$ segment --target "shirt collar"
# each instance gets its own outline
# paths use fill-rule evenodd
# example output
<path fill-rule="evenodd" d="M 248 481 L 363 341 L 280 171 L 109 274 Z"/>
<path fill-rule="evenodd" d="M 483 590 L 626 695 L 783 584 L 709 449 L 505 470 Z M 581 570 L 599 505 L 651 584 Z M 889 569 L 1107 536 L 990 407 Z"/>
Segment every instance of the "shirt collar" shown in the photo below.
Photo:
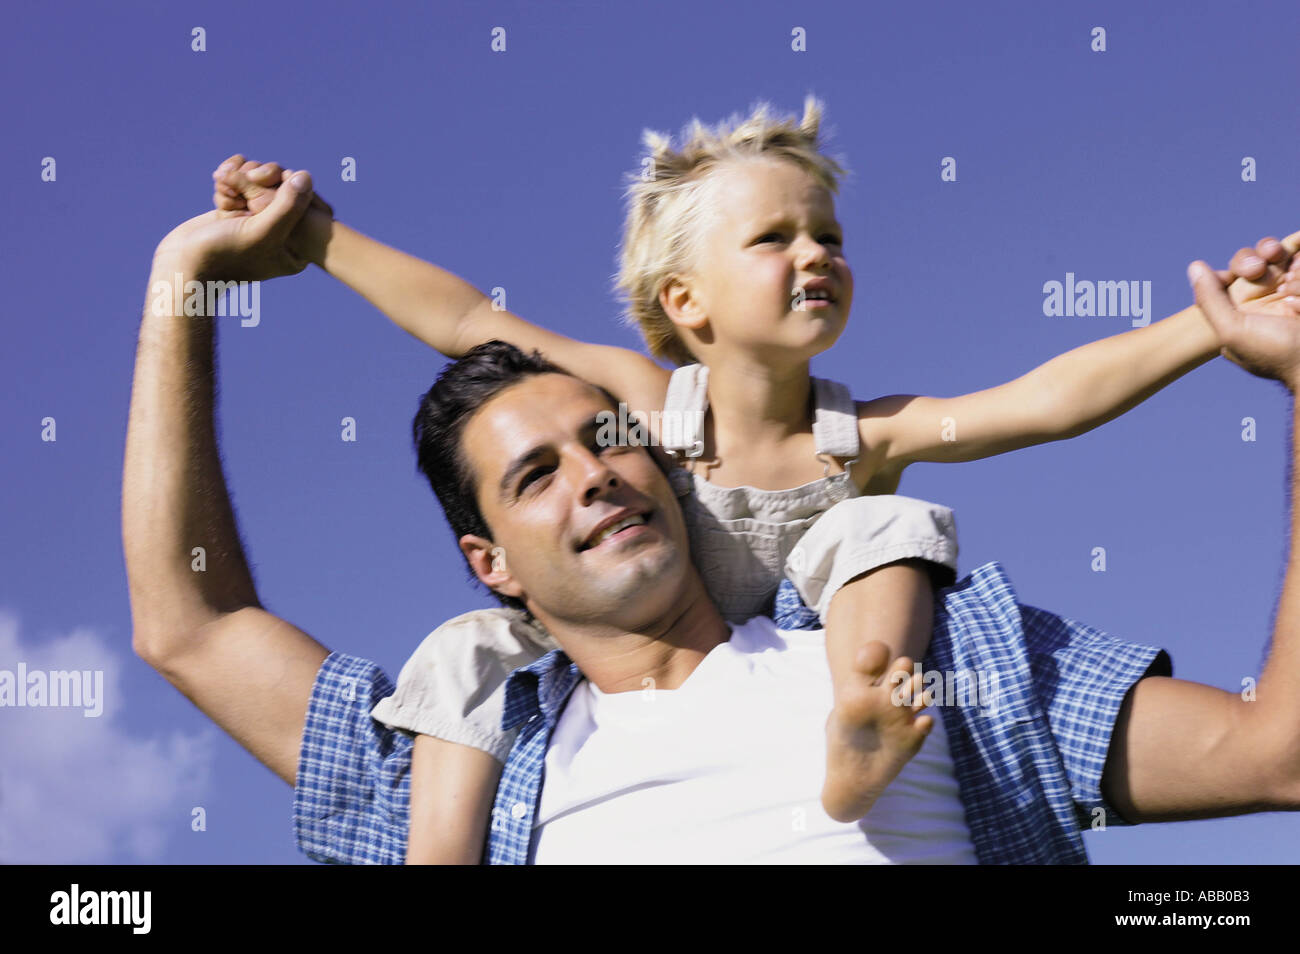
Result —
<path fill-rule="evenodd" d="M 540 714 L 548 725 L 552 725 L 573 689 L 583 677 L 578 668 L 561 649 L 554 649 L 531 664 L 517 669 L 511 673 L 506 682 L 502 728 L 506 731 L 512 730 Z"/>

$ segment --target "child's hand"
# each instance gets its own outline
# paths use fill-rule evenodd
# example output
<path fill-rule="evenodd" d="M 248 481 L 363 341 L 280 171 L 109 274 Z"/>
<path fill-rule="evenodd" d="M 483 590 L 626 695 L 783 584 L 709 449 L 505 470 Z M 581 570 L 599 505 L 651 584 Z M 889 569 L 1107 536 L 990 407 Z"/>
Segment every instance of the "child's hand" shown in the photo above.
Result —
<path fill-rule="evenodd" d="M 261 163 L 245 159 L 238 154 L 227 159 L 213 172 L 214 188 L 214 205 L 221 217 L 242 216 L 257 213 L 270 204 L 279 186 L 293 174 L 294 170 L 283 169 L 276 163 Z M 287 239 L 287 249 L 298 257 L 321 266 L 331 233 L 333 209 L 313 191 L 309 208 Z"/>
<path fill-rule="evenodd" d="M 1300 231 L 1280 241 L 1272 237 L 1261 239 L 1254 248 L 1242 248 L 1233 256 L 1228 270 L 1216 272 L 1221 281 L 1228 286 L 1228 296 L 1235 305 L 1250 303 L 1253 311 L 1287 315 L 1296 314 L 1300 303 L 1300 256 L 1295 255 L 1300 248 Z M 1296 298 L 1295 302 L 1288 302 L 1287 298 Z"/>

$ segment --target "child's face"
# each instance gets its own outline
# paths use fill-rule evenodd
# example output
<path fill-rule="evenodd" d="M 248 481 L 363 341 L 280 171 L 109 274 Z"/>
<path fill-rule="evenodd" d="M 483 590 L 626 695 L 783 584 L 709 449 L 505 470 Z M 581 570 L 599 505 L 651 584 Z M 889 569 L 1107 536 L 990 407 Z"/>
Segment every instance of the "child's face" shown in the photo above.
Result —
<path fill-rule="evenodd" d="M 853 275 L 843 255 L 843 237 L 830 193 L 812 176 L 788 161 L 766 160 L 727 163 L 715 172 L 711 185 L 712 214 L 706 220 L 693 275 L 688 279 L 695 318 L 706 318 L 709 333 L 697 353 L 706 362 L 720 351 L 739 349 L 773 361 L 805 360 L 829 348 L 844 329 L 852 299 Z M 798 300 L 797 292 L 815 281 L 828 286 L 832 301 Z"/>

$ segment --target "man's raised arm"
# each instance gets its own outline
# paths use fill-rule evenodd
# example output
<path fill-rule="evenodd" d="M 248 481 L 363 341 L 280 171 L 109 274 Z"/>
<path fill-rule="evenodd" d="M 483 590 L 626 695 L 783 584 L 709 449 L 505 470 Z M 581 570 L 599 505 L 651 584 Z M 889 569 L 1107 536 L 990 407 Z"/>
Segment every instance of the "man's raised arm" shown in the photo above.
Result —
<path fill-rule="evenodd" d="M 306 266 L 284 251 L 284 238 L 305 209 L 310 195 L 310 179 L 303 179 L 303 191 L 284 187 L 271 206 L 254 216 L 231 218 L 212 212 L 183 223 L 163 240 L 156 252 L 138 344 L 125 455 L 123 491 L 123 540 L 132 610 L 134 650 L 269 768 L 293 785 L 309 698 L 317 671 L 329 651 L 300 630 L 262 609 L 245 559 L 223 475 L 215 428 L 215 318 L 175 313 L 173 282 L 259 280 L 300 271 Z M 205 566 L 196 570 L 199 547 Z"/>
<path fill-rule="evenodd" d="M 1300 383 L 1300 317 L 1248 312 L 1249 305 L 1234 307 L 1216 276 L 1199 261 L 1191 266 L 1197 301 L 1220 335 L 1224 355 L 1256 375 L 1281 381 L 1291 394 L 1291 434 L 1289 555 L 1267 658 L 1256 687 L 1255 699 L 1191 682 L 1164 677 L 1143 678 L 1134 686 L 1119 713 L 1102 781 L 1104 797 L 1130 822 L 1162 821 L 1232 815 L 1255 811 L 1300 810 L 1300 551 L 1300 447 L 1296 443 L 1300 423 L 1294 398 Z"/>

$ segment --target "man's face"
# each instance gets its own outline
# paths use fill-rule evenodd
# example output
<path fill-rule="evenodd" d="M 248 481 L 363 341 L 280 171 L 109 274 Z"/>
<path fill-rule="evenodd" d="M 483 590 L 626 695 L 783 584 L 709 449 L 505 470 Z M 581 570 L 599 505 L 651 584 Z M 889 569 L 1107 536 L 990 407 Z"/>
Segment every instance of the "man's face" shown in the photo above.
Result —
<path fill-rule="evenodd" d="M 666 478 L 645 447 L 597 445 L 598 413 L 611 410 L 607 398 L 591 385 L 564 374 L 533 375 L 497 394 L 473 415 L 463 431 L 462 452 L 470 467 L 481 512 L 494 537 L 490 544 L 504 549 L 504 572 L 491 570 L 491 559 L 476 542 L 461 542 L 482 580 L 500 592 L 522 599 L 544 624 L 595 623 L 636 631 L 672 610 L 692 574 L 683 515 Z"/>

